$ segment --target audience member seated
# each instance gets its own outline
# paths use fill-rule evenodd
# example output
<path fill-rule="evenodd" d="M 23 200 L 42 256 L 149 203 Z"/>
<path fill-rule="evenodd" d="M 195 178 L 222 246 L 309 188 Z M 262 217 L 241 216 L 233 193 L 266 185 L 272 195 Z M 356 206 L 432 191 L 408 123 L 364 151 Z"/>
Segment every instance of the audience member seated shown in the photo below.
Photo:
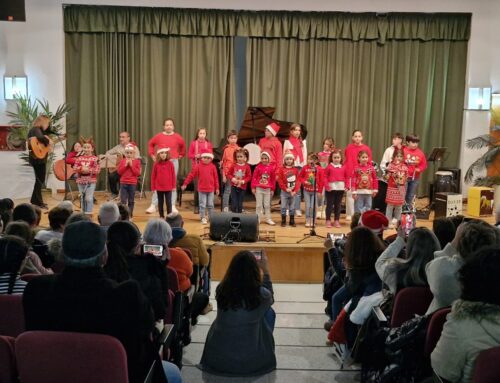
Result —
<path fill-rule="evenodd" d="M 442 251 L 436 252 L 432 261 L 427 264 L 426 269 L 427 279 L 434 298 L 429 307 L 427 314 L 431 313 L 441 308 L 449 306 L 460 297 L 461 290 L 457 275 L 458 271 L 466 259 L 479 249 L 489 246 L 496 246 L 500 245 L 500 231 L 495 227 L 483 221 L 477 220 L 461 223 L 457 229 L 455 236 L 452 242 L 448 243 Z"/>
<path fill-rule="evenodd" d="M 144 252 L 141 243 L 141 234 L 139 230 L 133 223 L 126 221 L 119 221 L 112 224 L 108 229 L 107 238 L 108 259 L 107 264 L 103 267 L 105 272 L 108 277 L 118 282 L 122 282 L 131 279 L 137 280 L 144 294 L 149 300 L 154 311 L 156 321 L 161 321 L 165 318 L 168 293 L 168 286 L 165 262 L 167 250 L 162 252 L 158 257 L 149 252 Z"/>
<path fill-rule="evenodd" d="M 389 222 L 386 216 L 382 213 L 376 210 L 368 210 L 361 214 L 359 221 L 358 226 L 363 226 L 368 228 L 375 234 L 383 241 L 384 241 L 383 235 L 385 230 L 388 228 Z"/>
<path fill-rule="evenodd" d="M 98 221 L 101 227 L 106 231 L 107 231 L 110 225 L 120 219 L 120 215 L 118 207 L 116 203 L 112 202 L 104 202 L 100 207 L 98 215 Z"/>
<path fill-rule="evenodd" d="M 57 207 L 68 210 L 71 213 L 69 214 L 73 214 L 74 211 L 73 204 L 70 200 L 64 200 L 58 204 Z"/>
<path fill-rule="evenodd" d="M 35 239 L 45 244 L 50 240 L 54 238 L 61 239 L 63 234 L 64 226 L 71 213 L 68 209 L 63 208 L 56 206 L 49 211 L 48 216 L 49 221 L 50 229 L 46 230 L 39 230 L 35 236 Z"/>
<path fill-rule="evenodd" d="M 168 246 L 173 247 L 185 248 L 189 249 L 193 258 L 192 260 L 194 265 L 198 265 L 202 269 L 203 289 L 202 291 L 207 294 L 209 293 L 209 276 L 208 269 L 210 261 L 210 257 L 206 247 L 203 241 L 199 235 L 192 234 L 188 234 L 183 227 L 184 222 L 182 217 L 179 213 L 175 215 L 167 216 L 166 221 L 171 226 L 173 239 Z"/>
<path fill-rule="evenodd" d="M 66 220 L 66 225 L 68 225 L 72 223 L 83 221 L 92 222 L 92 220 L 89 216 L 84 213 L 78 212 L 74 212 L 76 213 L 71 214 L 67 221 Z"/>
<path fill-rule="evenodd" d="M 29 250 L 22 268 L 21 269 L 21 274 L 31 273 L 36 274 L 46 275 L 53 274 L 53 271 L 49 268 L 45 268 L 39 256 L 32 250 L 31 246 L 33 239 L 33 233 L 32 229 L 26 222 L 20 221 L 13 221 L 6 226 L 5 234 L 9 235 L 16 236 L 22 239 L 25 244 L 29 247 Z"/>
<path fill-rule="evenodd" d="M 452 220 L 448 218 L 443 217 L 434 219 L 433 223 L 433 227 L 432 229 L 434 233 L 438 239 L 440 243 L 441 249 L 444 249 L 446 245 L 452 241 L 454 237 L 456 232 L 456 228 Z"/>
<path fill-rule="evenodd" d="M 392 294 L 396 295 L 396 292 L 405 287 L 418 286 L 428 286 L 425 270 L 425 265 L 434 258 L 434 252 L 441 249 L 438 240 L 432 231 L 424 227 L 414 228 L 409 234 L 407 241 L 405 243 L 405 230 L 399 225 L 397 232 L 397 237 L 395 241 L 391 243 L 376 261 L 375 267 L 379 276 Z M 406 255 L 404 259 L 397 257 L 406 246 Z"/>
<path fill-rule="evenodd" d="M 33 205 L 27 203 L 23 203 L 16 206 L 13 211 L 12 217 L 12 221 L 25 221 L 33 230 L 38 224 L 38 218 L 37 214 Z"/>
<path fill-rule="evenodd" d="M 383 298 L 381 291 L 382 283 L 376 271 L 375 266 L 376 261 L 385 249 L 385 246 L 378 235 L 372 230 L 367 227 L 359 226 L 352 231 L 347 239 L 344 252 L 344 260 L 347 271 L 347 279 L 345 285 L 334 294 L 332 300 L 332 317 L 334 322 L 339 321 L 340 332 L 344 335 L 348 348 L 352 347 L 357 334 L 358 326 L 362 325 L 369 315 L 372 308 L 380 303 Z M 330 342 L 336 341 L 333 337 L 336 325 L 335 323 L 329 333 Z M 340 316 L 341 309 L 345 311 L 345 316 Z"/>
<path fill-rule="evenodd" d="M 213 374 L 236 376 L 253 376 L 265 374 L 276 368 L 275 346 L 273 334 L 275 314 L 271 307 L 274 301 L 272 285 L 266 255 L 264 251 L 260 261 L 256 261 L 255 256 L 250 252 L 245 250 L 237 253 L 232 259 L 224 277 L 216 289 L 217 315 L 207 335 L 200 366 L 203 370 Z"/>
<path fill-rule="evenodd" d="M 28 251 L 28 247 L 23 240 L 15 236 L 7 235 L 0 239 L 0 294 L 22 294 L 25 288 L 27 283 L 20 279 L 20 270 L 27 255 Z"/>
<path fill-rule="evenodd" d="M 123 204 L 119 203 L 117 204 L 119 210 L 120 218 L 121 221 L 129 221 L 130 219 L 130 213 L 128 208 L 129 207 Z"/>
<path fill-rule="evenodd" d="M 447 317 L 440 339 L 431 355 L 432 367 L 436 374 L 450 382 L 471 382 L 476 358 L 481 351 L 500 345 L 500 278 L 500 249 L 496 246 L 482 249 L 464 259 L 464 264 L 459 271 L 459 279 L 462 287 L 461 298 L 453 303 L 451 312 Z"/>
<path fill-rule="evenodd" d="M 4 232 L 7 225 L 12 219 L 13 212 L 14 206 L 14 202 L 9 198 L 3 198 L 5 199 L 0 199 L 0 217 L 2 225 L 2 232 Z"/>
<path fill-rule="evenodd" d="M 27 330 L 37 330 L 83 332 L 105 334 L 116 337 L 123 345 L 127 354 L 129 380 L 133 383 L 143 382 L 153 360 L 158 360 L 158 354 L 151 340 L 154 323 L 153 313 L 149 304 L 136 281 L 129 280 L 120 284 L 106 277 L 102 269 L 107 260 L 106 235 L 98 225 L 87 221 L 81 221 L 66 225 L 62 242 L 65 267 L 60 275 L 45 276 L 33 279 L 25 289 L 23 300 Z M 179 370 L 173 364 L 163 362 L 169 383 L 181 381 Z"/>

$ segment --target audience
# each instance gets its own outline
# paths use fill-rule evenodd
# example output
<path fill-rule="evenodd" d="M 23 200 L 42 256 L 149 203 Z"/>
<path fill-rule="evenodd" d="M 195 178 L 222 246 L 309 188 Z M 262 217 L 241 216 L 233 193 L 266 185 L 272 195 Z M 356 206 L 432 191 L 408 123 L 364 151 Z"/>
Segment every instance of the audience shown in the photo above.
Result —
<path fill-rule="evenodd" d="M 459 278 L 461 285 L 461 298 L 453 303 L 451 312 L 447 317 L 441 336 L 431 356 L 431 364 L 436 374 L 450 382 L 471 382 L 476 358 L 480 352 L 489 348 L 500 346 L 500 281 L 498 277 L 500 273 L 500 249 L 496 246 L 484 248 L 464 258 L 464 263 L 459 272 Z"/>
<path fill-rule="evenodd" d="M 145 296 L 149 299 L 155 315 L 155 320 L 159 321 L 164 319 L 166 311 L 168 292 L 168 283 L 165 262 L 167 249 L 163 251 L 161 257 L 157 257 L 150 253 L 144 252 L 140 242 L 141 238 L 141 234 L 137 227 L 132 223 L 127 221 L 117 221 L 110 226 L 108 230 L 107 237 L 108 261 L 104 268 L 106 275 L 110 278 L 118 282 L 122 282 L 131 279 L 137 280 Z"/>
<path fill-rule="evenodd" d="M 33 229 L 38 225 L 39 221 L 37 213 L 33 205 L 27 203 L 23 203 L 16 206 L 13 210 L 12 221 L 24 221 Z"/>
<path fill-rule="evenodd" d="M 81 221 L 67 225 L 62 239 L 65 267 L 61 275 L 44 276 L 33 279 L 26 288 L 23 297 L 27 330 L 38 330 L 84 332 L 107 334 L 116 337 L 123 345 L 127 354 L 128 372 L 130 382 L 143 382 L 154 359 L 158 360 L 158 353 L 151 340 L 154 324 L 153 312 L 136 281 L 128 280 L 120 284 L 106 277 L 102 269 L 107 260 L 106 237 L 104 230 L 92 222 Z M 163 361 L 164 370 L 170 383 L 181 381 L 178 367 Z"/>
<path fill-rule="evenodd" d="M 115 202 L 104 202 L 100 207 L 98 215 L 98 221 L 101 227 L 106 231 L 108 230 L 109 226 L 120 219 L 120 214 L 118 206 Z"/>
<path fill-rule="evenodd" d="M 12 219 L 14 204 L 13 200 L 9 198 L 3 198 L 5 199 L 0 199 L 0 217 L 2 225 L 2 232 L 4 232 L 7 225 Z"/>
<path fill-rule="evenodd" d="M 438 239 L 442 250 L 446 245 L 452 241 L 456 233 L 456 229 L 455 225 L 451 219 L 442 217 L 434 219 L 433 223 L 433 227 L 432 229 L 434 233 Z"/>
<path fill-rule="evenodd" d="M 83 221 L 92 222 L 92 221 L 91 217 L 90 217 L 84 213 L 80 212 L 75 212 L 70 215 L 66 222 L 66 225 L 68 225 L 72 223 Z"/>
<path fill-rule="evenodd" d="M 375 267 L 379 276 L 392 294 L 396 294 L 401 288 L 413 286 L 427 286 L 428 284 L 425 269 L 426 264 L 434 258 L 434 252 L 441 249 L 438 240 L 432 231 L 424 227 L 415 228 L 409 233 L 407 241 L 405 243 L 405 230 L 399 225 L 397 232 L 398 234 L 396 240 L 387 247 L 375 263 Z M 406 255 L 404 259 L 397 257 L 406 246 Z"/>
<path fill-rule="evenodd" d="M 271 307 L 273 303 L 273 290 L 266 255 L 263 251 L 260 261 L 256 261 L 255 257 L 250 251 L 240 251 L 232 259 L 224 277 L 216 289 L 217 315 L 208 333 L 201 360 L 201 368 L 209 373 L 233 376 L 252 376 L 266 374 L 276 368 L 275 346 L 273 334 L 275 315 Z"/>
<path fill-rule="evenodd" d="M 500 231 L 496 228 L 483 221 L 475 220 L 474 221 L 464 222 L 458 226 L 454 239 L 446 245 L 444 249 L 435 253 L 433 260 L 427 264 L 426 269 L 427 280 L 434 297 L 426 313 L 431 313 L 440 308 L 450 306 L 454 301 L 460 297 L 461 290 L 457 276 L 458 271 L 468 257 L 471 257 L 474 252 L 484 247 L 500 245 Z"/>
<path fill-rule="evenodd" d="M 119 219 L 122 221 L 129 221 L 130 219 L 130 214 L 128 206 L 124 204 L 120 203 L 119 202 L 117 206 L 118 206 L 120 217 Z"/>
<path fill-rule="evenodd" d="M 54 238 L 61 239 L 63 234 L 64 226 L 71 213 L 68 209 L 57 206 L 49 210 L 48 217 L 49 221 L 50 229 L 44 229 L 37 232 L 35 239 L 45 244 L 50 240 Z"/>
<path fill-rule="evenodd" d="M 384 231 L 388 228 L 389 222 L 387 218 L 384 214 L 379 211 L 375 210 L 368 210 L 361 214 L 359 221 L 358 226 L 363 226 L 371 230 L 375 234 L 383 241 L 383 237 Z"/>
<path fill-rule="evenodd" d="M 20 271 L 28 252 L 28 247 L 22 239 L 16 236 L 6 235 L 0 239 L 0 295 L 5 294 L 22 294 L 25 288 L 27 283 L 20 279 Z"/>

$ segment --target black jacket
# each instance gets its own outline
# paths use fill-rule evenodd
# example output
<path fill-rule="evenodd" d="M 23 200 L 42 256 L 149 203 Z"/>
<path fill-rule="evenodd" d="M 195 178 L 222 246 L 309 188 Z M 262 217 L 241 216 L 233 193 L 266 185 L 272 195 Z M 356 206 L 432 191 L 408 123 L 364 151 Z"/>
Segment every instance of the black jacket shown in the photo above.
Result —
<path fill-rule="evenodd" d="M 106 277 L 101 268 L 89 268 L 85 269 L 66 267 L 60 275 L 41 276 L 30 281 L 24 292 L 23 300 L 27 330 L 68 331 L 72 332 L 95 333 L 111 335 L 121 341 L 127 353 L 128 369 L 130 382 L 139 382 L 143 381 L 155 357 L 154 349 L 150 338 L 154 325 L 153 313 L 147 300 L 142 293 L 138 284 L 134 281 L 127 281 L 119 284 Z"/>

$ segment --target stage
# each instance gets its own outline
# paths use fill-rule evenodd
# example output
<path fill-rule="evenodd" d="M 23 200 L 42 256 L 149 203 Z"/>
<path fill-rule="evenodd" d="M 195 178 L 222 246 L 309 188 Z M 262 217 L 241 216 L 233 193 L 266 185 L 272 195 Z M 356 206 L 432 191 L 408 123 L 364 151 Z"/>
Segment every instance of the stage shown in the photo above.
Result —
<path fill-rule="evenodd" d="M 184 227 L 188 233 L 203 236 L 206 246 L 212 249 L 211 278 L 219 281 L 223 276 L 232 257 L 236 252 L 246 249 L 264 249 L 268 256 L 273 282 L 318 283 L 323 281 L 323 238 L 314 236 L 297 243 L 310 233 L 310 228 L 305 227 L 305 217 L 296 217 L 296 228 L 288 226 L 281 228 L 278 198 L 273 199 L 272 219 L 277 223 L 274 227 L 264 223 L 259 226 L 260 237 L 270 239 L 249 243 L 237 243 L 227 244 L 208 239 L 209 225 L 201 225 L 199 215 L 194 215 L 192 202 L 193 194 L 188 192 L 183 194 L 182 204 L 178 209 L 184 220 Z M 142 231 L 148 220 L 159 215 L 144 213 L 150 204 L 151 193 L 148 192 L 144 199 L 136 198 L 133 221 Z M 318 219 L 316 225 L 316 234 L 324 237 L 329 233 L 348 233 L 350 229 L 350 222 L 346 222 L 342 214 L 341 222 L 342 228 L 325 228 L 325 219 Z M 53 196 L 47 192 L 43 196 L 50 209 L 63 200 L 64 194 L 60 193 Z M 109 194 L 104 192 L 96 192 L 95 196 L 98 202 L 94 207 L 94 214 L 93 218 L 97 223 L 97 215 L 100 204 L 107 201 Z M 433 211 L 428 220 L 419 219 L 416 226 L 424 226 L 432 229 Z M 245 201 L 244 208 L 247 213 L 255 213 L 255 201 Z M 417 208 L 425 207 L 428 203 L 427 198 L 417 200 Z M 48 218 L 46 210 L 42 217 L 41 226 L 48 226 Z M 220 198 L 216 197 L 216 212 L 220 212 Z M 482 217 L 485 221 L 494 224 L 494 217 Z M 396 230 L 386 230 L 385 236 L 394 234 Z M 29 202 L 29 199 L 18 199 L 14 203 Z M 75 201 L 74 205 L 75 211 L 79 211 L 79 202 Z M 466 204 L 462 213 L 466 216 Z"/>

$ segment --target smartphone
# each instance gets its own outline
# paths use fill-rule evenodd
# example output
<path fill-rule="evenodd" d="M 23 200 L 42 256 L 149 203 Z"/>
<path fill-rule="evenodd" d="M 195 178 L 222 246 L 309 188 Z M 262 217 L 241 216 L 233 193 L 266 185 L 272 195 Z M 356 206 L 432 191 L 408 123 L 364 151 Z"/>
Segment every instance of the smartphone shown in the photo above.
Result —
<path fill-rule="evenodd" d="M 342 239 L 344 238 L 344 234 L 340 233 L 328 233 L 327 235 L 330 240 L 331 240 L 334 244 L 336 240 Z"/>
<path fill-rule="evenodd" d="M 143 247 L 143 252 L 152 254 L 157 257 L 162 257 L 163 255 L 163 245 L 156 245 L 144 244 Z"/>
<path fill-rule="evenodd" d="M 261 260 L 262 258 L 262 250 L 250 250 L 250 251 L 254 256 L 257 261 Z"/>
<path fill-rule="evenodd" d="M 403 229 L 406 237 L 407 237 L 412 229 L 416 227 L 416 218 L 415 214 L 411 213 L 405 213 L 401 215 L 401 226 Z"/>

